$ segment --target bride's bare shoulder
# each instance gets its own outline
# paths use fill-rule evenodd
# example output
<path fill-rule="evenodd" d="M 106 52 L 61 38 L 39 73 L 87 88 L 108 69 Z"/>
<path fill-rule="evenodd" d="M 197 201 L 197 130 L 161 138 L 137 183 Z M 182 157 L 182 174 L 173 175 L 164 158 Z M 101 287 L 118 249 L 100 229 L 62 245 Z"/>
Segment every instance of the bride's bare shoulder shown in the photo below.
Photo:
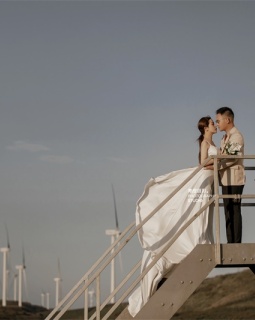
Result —
<path fill-rule="evenodd" d="M 208 141 L 204 140 L 201 142 L 201 148 L 207 148 L 208 149 L 210 145 Z"/>

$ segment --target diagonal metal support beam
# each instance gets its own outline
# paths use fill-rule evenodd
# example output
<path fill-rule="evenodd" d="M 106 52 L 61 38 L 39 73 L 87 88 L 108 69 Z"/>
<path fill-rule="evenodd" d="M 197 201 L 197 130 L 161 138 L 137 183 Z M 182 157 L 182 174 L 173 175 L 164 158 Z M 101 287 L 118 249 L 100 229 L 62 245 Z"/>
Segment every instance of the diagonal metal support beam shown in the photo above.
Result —
<path fill-rule="evenodd" d="M 215 245 L 198 245 L 191 253 L 167 275 L 168 278 L 150 299 L 135 317 L 135 319 L 170 319 L 177 311 L 202 282 L 213 269 L 216 265 L 215 258 Z"/>

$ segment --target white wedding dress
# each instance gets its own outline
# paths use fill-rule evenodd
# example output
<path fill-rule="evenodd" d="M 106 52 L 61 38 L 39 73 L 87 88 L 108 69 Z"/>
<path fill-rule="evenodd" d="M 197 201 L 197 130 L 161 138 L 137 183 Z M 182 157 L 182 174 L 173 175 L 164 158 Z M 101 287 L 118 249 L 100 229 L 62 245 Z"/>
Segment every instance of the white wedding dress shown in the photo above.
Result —
<path fill-rule="evenodd" d="M 208 170 L 202 169 L 164 206 L 138 231 L 139 240 L 144 250 L 141 271 L 143 271 L 153 259 L 153 258 L 172 238 L 176 233 L 210 198 L 212 190 L 213 178 L 213 170 Z M 211 205 L 197 218 L 192 223 L 157 262 L 143 279 L 138 287 L 129 298 L 129 313 L 134 317 L 155 291 L 159 282 L 170 269 L 173 264 L 177 264 L 191 252 L 197 244 L 204 244 L 213 243 L 213 206 Z M 138 200 L 136 210 L 136 224 L 138 225 L 158 205 L 182 183 L 196 168 L 190 168 L 172 172 L 149 180 L 140 199 Z M 217 148 L 211 144 L 208 150 L 208 156 L 217 154 Z"/>

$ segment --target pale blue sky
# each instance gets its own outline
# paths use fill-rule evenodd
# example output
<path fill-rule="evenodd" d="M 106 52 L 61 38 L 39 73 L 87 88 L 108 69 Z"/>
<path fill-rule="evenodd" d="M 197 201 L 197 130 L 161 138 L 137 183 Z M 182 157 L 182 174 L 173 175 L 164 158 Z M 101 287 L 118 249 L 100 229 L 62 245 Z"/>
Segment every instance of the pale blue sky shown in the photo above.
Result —
<path fill-rule="evenodd" d="M 234 109 L 236 116 L 236 125 L 245 137 L 245 154 L 254 154 L 255 82 L 255 1 L 0 1 L 0 41 L 1 45 L 0 84 L 0 182 L 0 246 L 6 246 L 4 222 L 8 226 L 12 248 L 11 259 L 13 267 L 21 262 L 22 242 L 25 246 L 30 297 L 31 302 L 39 304 L 41 290 L 50 291 L 53 301 L 54 287 L 53 279 L 57 272 L 57 257 L 61 263 L 64 293 L 72 287 L 106 248 L 110 240 L 105 234 L 105 230 L 114 227 L 114 220 L 111 183 L 115 189 L 120 226 L 123 230 L 134 218 L 135 204 L 149 178 L 174 170 L 197 165 L 198 147 L 196 141 L 198 134 L 196 126 L 200 117 L 210 114 L 213 118 L 217 108 L 227 105 Z M 252 242 L 254 219 L 250 208 L 244 216 L 244 241 Z M 249 186 L 254 187 L 254 173 L 250 172 Z M 222 133 L 215 135 L 215 142 L 219 144 Z M 139 256 L 140 250 L 134 247 L 134 255 Z"/>

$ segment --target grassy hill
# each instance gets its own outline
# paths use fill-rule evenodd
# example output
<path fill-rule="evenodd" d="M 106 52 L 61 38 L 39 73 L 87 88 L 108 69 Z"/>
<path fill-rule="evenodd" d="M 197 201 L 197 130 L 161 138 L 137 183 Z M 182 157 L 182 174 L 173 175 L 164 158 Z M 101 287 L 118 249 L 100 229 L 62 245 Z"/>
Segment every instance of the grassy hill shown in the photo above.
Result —
<path fill-rule="evenodd" d="M 9 301 L 7 301 L 7 307 L 2 307 L 2 301 L 0 300 L 1 304 L 0 311 L 0 319 L 3 320 L 29 320 L 44 319 L 46 314 L 48 313 L 48 310 L 40 306 L 36 306 L 32 305 L 29 303 L 23 303 L 23 307 L 18 307 L 18 306 L 17 302 Z"/>
<path fill-rule="evenodd" d="M 203 320 L 216 319 L 222 319 L 226 320 L 239 319 L 246 320 L 251 319 L 255 320 L 255 276 L 250 270 L 246 270 L 239 273 L 217 276 L 217 277 L 205 279 L 200 286 L 186 302 L 178 312 L 172 319 L 192 320 L 197 319 Z M 33 306 L 26 303 L 22 308 L 18 308 L 16 304 L 11 304 L 6 308 L 0 307 L 0 320 L 6 320 L 45 319 L 45 318 L 49 312 L 43 308 L 38 306 Z M 70 310 L 61 318 L 67 320 L 83 319 L 83 310 Z M 120 313 L 126 306 L 124 303 L 116 312 L 111 319 L 115 319 L 116 315 Z M 90 313 L 94 311 L 94 308 L 91 308 Z"/>
<path fill-rule="evenodd" d="M 225 275 L 205 279 L 200 286 L 186 302 L 173 318 L 174 319 L 222 319 L 226 320 L 235 319 L 241 319 L 245 320 L 250 319 L 255 319 L 255 274 L 249 270 L 238 273 Z"/>

